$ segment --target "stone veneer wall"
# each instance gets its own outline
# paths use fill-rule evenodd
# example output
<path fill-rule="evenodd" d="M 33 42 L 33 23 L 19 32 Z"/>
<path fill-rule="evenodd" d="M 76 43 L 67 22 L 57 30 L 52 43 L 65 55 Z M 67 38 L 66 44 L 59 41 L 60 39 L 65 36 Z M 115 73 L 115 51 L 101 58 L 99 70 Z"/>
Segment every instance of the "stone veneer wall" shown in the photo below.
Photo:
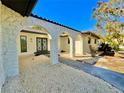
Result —
<path fill-rule="evenodd" d="M 1 35 L 2 33 L 2 49 L 3 65 L 5 74 L 5 78 L 9 77 L 10 76 L 14 76 L 18 74 L 19 73 L 18 68 L 18 60 L 16 48 L 16 37 L 20 28 L 22 28 L 24 24 L 26 18 L 23 17 L 19 14 L 12 10 L 8 8 L 2 4 L 1 6 L 0 4 L 1 8 L 1 15 L 0 15 L 2 19 L 1 20 L 2 30 Z"/>
<path fill-rule="evenodd" d="M 5 80 L 4 74 L 3 65 L 2 52 L 2 33 L 1 20 L 1 15 L 0 18 L 0 93 L 1 93 L 1 88 Z M 0 3 L 0 16 L 1 14 L 1 7 L 2 9 L 1 4 L 1 0 Z"/>

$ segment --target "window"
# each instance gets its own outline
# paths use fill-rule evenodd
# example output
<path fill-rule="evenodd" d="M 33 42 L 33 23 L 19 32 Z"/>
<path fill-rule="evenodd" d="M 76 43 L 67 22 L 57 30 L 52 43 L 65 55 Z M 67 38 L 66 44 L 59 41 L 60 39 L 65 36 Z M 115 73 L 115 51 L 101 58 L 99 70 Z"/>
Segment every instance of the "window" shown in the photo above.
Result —
<path fill-rule="evenodd" d="M 88 44 L 92 43 L 91 42 L 91 38 L 88 38 Z"/>
<path fill-rule="evenodd" d="M 97 43 L 97 39 L 95 39 L 94 42 L 95 45 Z"/>
<path fill-rule="evenodd" d="M 21 52 L 27 52 L 27 36 L 20 36 L 20 42 L 21 48 Z"/>
<path fill-rule="evenodd" d="M 70 39 L 68 37 L 68 44 L 70 44 Z"/>

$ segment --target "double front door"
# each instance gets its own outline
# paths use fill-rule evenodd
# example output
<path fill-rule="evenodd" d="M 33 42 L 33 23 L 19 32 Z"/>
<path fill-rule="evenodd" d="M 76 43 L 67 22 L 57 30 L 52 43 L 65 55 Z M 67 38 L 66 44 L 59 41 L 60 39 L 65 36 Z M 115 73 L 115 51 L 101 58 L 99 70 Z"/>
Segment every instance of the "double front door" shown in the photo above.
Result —
<path fill-rule="evenodd" d="M 43 53 L 48 51 L 48 42 L 47 38 L 41 38 L 37 37 L 36 40 L 37 44 L 36 42 L 37 46 L 36 44 L 37 48 L 38 53 L 39 52 L 42 52 Z"/>

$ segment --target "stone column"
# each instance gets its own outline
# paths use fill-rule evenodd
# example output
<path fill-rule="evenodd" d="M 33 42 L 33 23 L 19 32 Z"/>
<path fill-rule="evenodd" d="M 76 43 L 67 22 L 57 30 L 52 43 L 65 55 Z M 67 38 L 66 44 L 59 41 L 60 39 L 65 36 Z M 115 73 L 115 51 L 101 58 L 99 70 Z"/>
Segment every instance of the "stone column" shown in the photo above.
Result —
<path fill-rule="evenodd" d="M 51 39 L 51 44 L 50 48 L 51 46 L 50 53 L 50 60 L 52 64 L 56 64 L 59 63 L 58 56 L 58 38 L 54 37 Z"/>
<path fill-rule="evenodd" d="M 16 38 L 18 33 L 23 27 L 26 20 L 27 19 L 16 12 L 9 8 L 3 5 L 2 6 L 2 12 L 0 16 L 2 17 L 1 23 L 2 25 L 2 51 L 3 65 L 5 74 L 5 78 L 7 78 L 12 76 L 19 75 L 19 71 L 18 58 L 16 46 Z"/>
<path fill-rule="evenodd" d="M 11 31 L 14 31 L 10 29 L 11 30 L 2 30 L 6 32 L 3 32 L 3 36 L 2 34 L 4 40 L 3 41 L 3 60 L 4 64 L 3 65 L 5 70 L 5 74 L 6 78 L 11 77 L 17 75 L 19 75 L 19 71 L 18 58 L 16 46 L 16 38 L 13 36 L 15 36 L 14 32 L 13 35 Z"/>
<path fill-rule="evenodd" d="M 76 39 L 72 38 L 70 40 L 70 56 L 72 59 L 75 55 L 75 40 Z"/>
<path fill-rule="evenodd" d="M 5 80 L 4 73 L 3 63 L 2 52 L 2 39 L 3 41 L 2 36 L 2 31 L 1 20 L 1 16 L 0 18 L 0 93 L 1 93 L 1 88 Z M 0 16 L 1 14 L 1 6 L 2 8 L 1 0 L 0 2 Z"/>

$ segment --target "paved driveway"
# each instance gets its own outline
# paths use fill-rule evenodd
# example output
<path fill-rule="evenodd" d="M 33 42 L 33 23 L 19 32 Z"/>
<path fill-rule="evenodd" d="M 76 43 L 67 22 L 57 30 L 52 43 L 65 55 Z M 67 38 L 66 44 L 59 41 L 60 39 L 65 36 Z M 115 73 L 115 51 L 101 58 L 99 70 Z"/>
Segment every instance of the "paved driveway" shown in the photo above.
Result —
<path fill-rule="evenodd" d="M 92 65 L 84 63 L 83 63 L 76 61 L 68 59 L 62 59 L 61 61 L 65 64 L 77 69 L 81 70 L 93 75 L 102 79 L 114 86 L 119 89 L 123 91 L 124 93 L 124 74 L 119 74 L 119 73 L 108 70 L 102 68 L 96 67 Z"/>

